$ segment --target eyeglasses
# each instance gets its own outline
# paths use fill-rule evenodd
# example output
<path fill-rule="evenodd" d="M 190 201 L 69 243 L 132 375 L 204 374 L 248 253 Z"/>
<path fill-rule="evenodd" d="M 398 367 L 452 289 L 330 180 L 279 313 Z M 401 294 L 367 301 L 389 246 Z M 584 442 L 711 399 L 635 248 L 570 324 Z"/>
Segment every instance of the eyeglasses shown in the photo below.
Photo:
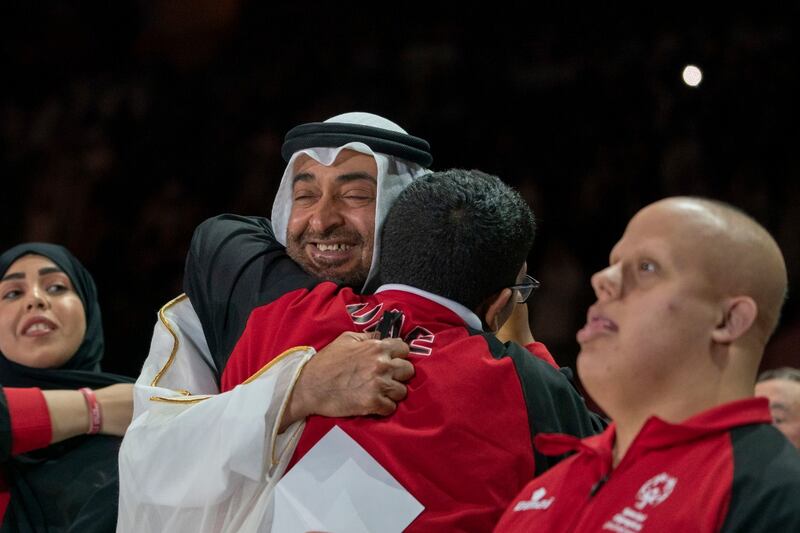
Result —
<path fill-rule="evenodd" d="M 541 283 L 537 280 L 529 275 L 526 275 L 524 281 L 520 284 L 510 286 L 509 288 L 517 291 L 516 303 L 525 303 L 532 293 L 532 292 L 540 287 Z"/>

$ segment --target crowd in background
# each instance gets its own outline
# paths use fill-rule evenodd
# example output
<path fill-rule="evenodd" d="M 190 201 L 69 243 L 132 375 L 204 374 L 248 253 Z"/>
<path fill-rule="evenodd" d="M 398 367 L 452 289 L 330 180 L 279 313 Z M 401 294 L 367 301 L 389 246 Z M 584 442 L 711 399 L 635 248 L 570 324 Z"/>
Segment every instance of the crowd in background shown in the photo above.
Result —
<path fill-rule="evenodd" d="M 266 215 L 285 163 L 279 156 L 283 133 L 294 125 L 357 109 L 382 114 L 432 142 L 435 168 L 477 168 L 497 174 L 521 190 L 537 214 L 539 230 L 528 270 L 544 284 L 531 303 L 534 333 L 549 346 L 561 364 L 572 364 L 578 348 L 573 338 L 593 297 L 588 276 L 608 261 L 606 254 L 632 214 L 648 202 L 667 195 L 696 194 L 726 200 L 750 213 L 776 236 L 789 266 L 790 294 L 779 331 L 763 366 L 796 365 L 800 312 L 793 289 L 800 281 L 800 187 L 796 141 L 797 47 L 795 15 L 739 12 L 639 17 L 635 14 L 545 12 L 529 18 L 512 11 L 486 13 L 486 6 L 445 17 L 400 12 L 385 20 L 368 11 L 342 11 L 322 17 L 326 4 L 280 5 L 232 0 L 163 2 L 116 2 L 113 7 L 51 1 L 11 8 L 0 25 L 5 81 L 0 90 L 0 171 L 2 179 L 0 250 L 30 240 L 57 242 L 72 250 L 96 277 L 106 326 L 106 369 L 135 376 L 144 358 L 158 307 L 181 292 L 183 263 L 193 228 L 206 217 L 223 212 Z M 679 73 L 688 62 L 702 66 L 705 78 L 698 88 L 684 86 Z"/>

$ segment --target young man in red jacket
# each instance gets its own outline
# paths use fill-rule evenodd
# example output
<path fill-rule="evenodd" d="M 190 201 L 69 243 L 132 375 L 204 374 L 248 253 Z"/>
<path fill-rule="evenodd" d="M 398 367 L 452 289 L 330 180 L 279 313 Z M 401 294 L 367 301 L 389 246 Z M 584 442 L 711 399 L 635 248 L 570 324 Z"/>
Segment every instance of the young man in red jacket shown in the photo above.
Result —
<path fill-rule="evenodd" d="M 645 207 L 632 219 L 610 255 L 610 265 L 591 278 L 598 301 L 588 310 L 587 325 L 576 334 L 582 348 L 576 366 L 587 391 L 614 422 L 603 434 L 581 440 L 563 435 L 537 436 L 536 447 L 544 454 L 578 452 L 529 484 L 512 503 L 497 526 L 496 532 L 533 531 L 611 531 L 620 532 L 673 531 L 709 532 L 714 531 L 800 531 L 800 455 L 770 423 L 771 419 L 766 398 L 753 398 L 753 387 L 764 346 L 776 326 L 787 285 L 787 275 L 782 253 L 767 231 L 744 213 L 722 203 L 692 198 L 669 198 Z"/>

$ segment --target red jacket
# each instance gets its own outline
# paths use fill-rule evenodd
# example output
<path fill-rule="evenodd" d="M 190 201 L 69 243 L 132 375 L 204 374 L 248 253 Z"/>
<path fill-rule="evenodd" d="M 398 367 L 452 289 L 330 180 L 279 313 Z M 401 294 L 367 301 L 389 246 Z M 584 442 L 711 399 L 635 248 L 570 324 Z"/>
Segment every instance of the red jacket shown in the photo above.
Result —
<path fill-rule="evenodd" d="M 744 533 L 800 531 L 800 454 L 771 424 L 766 398 L 754 398 L 729 403 L 701 413 L 680 424 L 671 424 L 653 416 L 647 421 L 616 468 L 612 469 L 612 455 L 615 433 L 613 424 L 602 434 L 581 440 L 563 435 L 543 435 L 536 437 L 536 447 L 545 454 L 577 453 L 528 484 L 506 511 L 495 530 L 499 533 L 530 531 L 575 532 L 613 531 L 618 533 L 739 531 Z"/>

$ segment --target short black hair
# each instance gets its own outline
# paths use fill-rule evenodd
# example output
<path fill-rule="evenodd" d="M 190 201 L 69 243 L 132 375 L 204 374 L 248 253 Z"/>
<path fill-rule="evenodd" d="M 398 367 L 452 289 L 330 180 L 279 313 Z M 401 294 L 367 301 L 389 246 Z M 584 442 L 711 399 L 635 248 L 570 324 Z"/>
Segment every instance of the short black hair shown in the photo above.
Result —
<path fill-rule="evenodd" d="M 533 243 L 535 232 L 534 216 L 530 208 L 521 196 L 497 177 L 477 170 L 452 169 L 426 175 L 415 180 L 401 193 L 387 215 L 382 232 L 380 266 L 382 282 L 406 284 L 454 300 L 475 311 L 489 297 L 514 284 Z"/>

